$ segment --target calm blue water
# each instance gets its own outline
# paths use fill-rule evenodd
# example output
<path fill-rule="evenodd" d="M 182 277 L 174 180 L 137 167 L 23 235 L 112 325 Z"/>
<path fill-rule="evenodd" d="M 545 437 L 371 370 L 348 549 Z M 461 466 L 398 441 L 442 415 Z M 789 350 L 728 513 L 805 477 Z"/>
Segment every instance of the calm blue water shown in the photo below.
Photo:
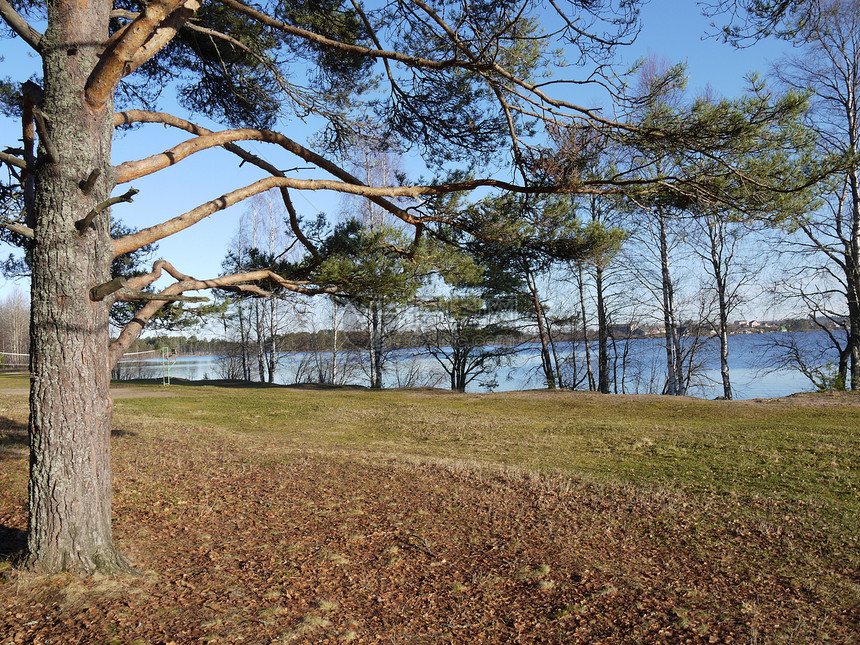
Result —
<path fill-rule="evenodd" d="M 790 334 L 748 334 L 730 336 L 730 371 L 734 398 L 742 399 L 778 397 L 815 389 L 808 379 L 798 372 L 787 370 L 768 371 L 767 367 L 771 350 L 768 345 L 776 337 L 785 338 Z M 617 379 L 628 393 L 660 393 L 665 377 L 665 353 L 660 339 L 644 338 L 631 340 L 627 346 L 627 361 L 626 372 L 619 363 L 616 370 Z M 540 367 L 539 346 L 529 345 L 516 355 L 508 365 L 502 365 L 495 374 L 495 382 L 491 388 L 473 382 L 468 391 L 509 391 L 544 387 L 539 372 Z M 395 351 L 386 372 L 386 385 L 391 387 L 404 384 L 409 370 L 420 375 L 413 385 L 447 387 L 448 382 L 435 360 L 414 350 Z M 722 395 L 717 339 L 711 339 L 698 355 L 699 366 L 689 394 L 707 399 Z M 170 370 L 171 377 L 193 380 L 222 378 L 218 357 L 198 356 L 194 357 L 178 357 Z M 301 353 L 282 354 L 277 373 L 277 382 L 287 384 L 295 382 L 297 369 L 306 355 Z M 163 370 L 159 358 L 133 363 L 135 373 L 128 372 L 129 377 L 160 378 Z M 819 331 L 793 334 L 805 347 L 823 343 L 825 338 Z M 567 357 L 575 350 L 582 370 L 583 344 L 562 343 L 556 346 L 561 357 Z M 368 378 L 357 368 L 349 382 L 367 386 Z M 592 351 L 592 359 L 596 361 L 596 346 Z"/>

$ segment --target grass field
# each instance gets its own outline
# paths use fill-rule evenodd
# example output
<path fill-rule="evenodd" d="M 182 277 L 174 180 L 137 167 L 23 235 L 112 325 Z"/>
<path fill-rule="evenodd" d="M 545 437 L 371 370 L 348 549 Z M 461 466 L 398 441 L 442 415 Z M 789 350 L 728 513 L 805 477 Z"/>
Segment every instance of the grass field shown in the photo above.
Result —
<path fill-rule="evenodd" d="M 79 642 L 303 642 L 689 642 L 858 643 L 860 608 L 860 396 L 814 395 L 743 402 L 543 392 L 461 395 L 437 391 L 380 391 L 178 383 L 168 387 L 139 383 L 119 389 L 115 404 L 115 508 L 117 541 L 143 575 L 116 581 L 94 581 L 62 576 L 45 579 L 7 567 L 0 593 L 12 609 L 0 622 L 0 634 L 62 642 L 74 625 L 94 635 Z M 12 545 L 25 527 L 26 459 L 24 378 L 0 375 L 0 443 L 0 528 Z"/>

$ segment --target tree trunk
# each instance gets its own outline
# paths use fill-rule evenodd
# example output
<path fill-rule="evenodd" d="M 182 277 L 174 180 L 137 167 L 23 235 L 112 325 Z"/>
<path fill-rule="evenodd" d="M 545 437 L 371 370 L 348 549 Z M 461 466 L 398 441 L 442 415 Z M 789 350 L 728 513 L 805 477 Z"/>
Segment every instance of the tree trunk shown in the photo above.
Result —
<path fill-rule="evenodd" d="M 603 268 L 597 267 L 595 274 L 595 280 L 597 303 L 598 327 L 598 391 L 605 394 L 610 394 L 609 361 L 609 353 L 608 342 L 609 338 L 608 321 L 604 294 L 603 275 Z"/>
<path fill-rule="evenodd" d="M 254 322 L 255 324 L 258 375 L 260 383 L 265 383 L 266 379 L 265 366 L 264 327 L 261 312 L 261 307 L 259 302 L 255 302 L 253 307 L 255 318 Z"/>
<path fill-rule="evenodd" d="M 248 334 L 245 328 L 243 307 L 240 300 L 237 307 L 238 311 L 240 336 L 241 359 L 243 380 L 250 381 L 250 368 L 248 360 Z"/>
<path fill-rule="evenodd" d="M 269 298 L 269 323 L 267 331 L 267 380 L 272 385 L 275 381 L 277 362 L 277 351 L 276 306 L 274 298 Z"/>
<path fill-rule="evenodd" d="M 83 97 L 86 81 L 97 60 L 96 44 L 108 36 L 109 2 L 80 3 L 55 0 L 48 3 L 49 26 L 43 40 L 44 95 L 41 106 L 56 159 L 50 159 L 45 139 L 41 139 L 35 179 L 34 234 L 31 319 L 30 468 L 29 493 L 28 564 L 39 571 L 115 572 L 127 566 L 113 544 L 111 528 L 112 481 L 110 443 L 112 402 L 109 388 L 108 319 L 109 302 L 90 302 L 89 289 L 109 280 L 112 253 L 107 212 L 96 217 L 92 227 L 80 236 L 74 224 L 109 196 L 112 186 L 111 146 L 113 131 L 112 103 L 96 114 L 89 109 Z M 79 185 L 97 170 L 101 174 L 87 195 Z"/>
<path fill-rule="evenodd" d="M 557 351 L 554 338 L 554 334 L 551 325 L 547 324 L 546 327 L 547 338 L 551 352 L 554 368 L 554 372 L 556 383 L 559 388 L 565 387 L 562 376 L 561 363 Z"/>
<path fill-rule="evenodd" d="M 711 216 L 709 223 L 710 254 L 715 287 L 718 299 L 718 322 L 717 331 L 720 343 L 720 369 L 723 388 L 723 397 L 727 400 L 732 400 L 732 392 L 728 359 L 729 355 L 728 342 L 728 318 L 729 314 L 727 296 L 728 285 L 726 273 L 723 269 L 723 248 L 726 238 L 725 222 L 721 221 L 718 216 Z"/>
<path fill-rule="evenodd" d="M 537 326 L 541 348 L 541 360 L 547 388 L 552 390 L 556 389 L 556 381 L 549 348 L 549 341 L 545 323 L 543 311 L 536 285 L 530 271 L 526 271 L 526 281 L 529 289 Z"/>
<path fill-rule="evenodd" d="M 376 357 L 375 368 L 375 374 L 376 388 L 383 388 L 383 358 L 385 330 L 385 326 L 386 318 L 381 306 L 380 306 L 376 313 L 376 326 L 374 338 L 374 352 Z"/>
<path fill-rule="evenodd" d="M 338 333 L 340 324 L 340 320 L 338 318 L 338 306 L 336 302 L 334 302 L 333 331 L 333 335 L 331 369 L 331 383 L 334 385 L 338 384 Z"/>
<path fill-rule="evenodd" d="M 851 236 L 849 257 L 846 258 L 846 277 L 848 301 L 849 325 L 847 344 L 850 354 L 850 390 L 855 391 L 860 390 L 860 179 L 855 167 L 849 174 L 849 184 L 851 192 Z M 856 125 L 851 130 L 851 143 L 852 149 L 856 155 L 858 146 L 856 130 Z"/>
<path fill-rule="evenodd" d="M 582 263 L 578 263 L 578 285 L 582 323 L 582 327 L 584 350 L 584 356 L 586 368 L 586 373 L 589 391 L 595 391 L 596 387 L 591 361 L 591 353 L 588 335 L 588 321 L 585 304 L 584 275 Z"/>
<path fill-rule="evenodd" d="M 381 318 L 377 301 L 372 301 L 369 307 L 368 316 L 368 329 L 369 333 L 368 344 L 370 359 L 370 380 L 372 389 L 380 389 L 382 386 L 382 368 L 381 361 L 382 341 Z"/>
<path fill-rule="evenodd" d="M 661 274 L 666 350 L 667 378 L 666 393 L 670 395 L 684 395 L 683 380 L 680 365 L 679 339 L 674 309 L 674 296 L 669 263 L 669 256 L 666 217 L 662 210 L 658 210 Z"/>

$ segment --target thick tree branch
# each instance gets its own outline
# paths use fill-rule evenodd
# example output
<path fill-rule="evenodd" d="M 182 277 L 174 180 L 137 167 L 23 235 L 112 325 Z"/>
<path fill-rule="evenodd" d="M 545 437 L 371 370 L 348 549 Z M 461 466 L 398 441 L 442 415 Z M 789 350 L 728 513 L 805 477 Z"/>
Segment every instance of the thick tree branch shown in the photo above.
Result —
<path fill-rule="evenodd" d="M 212 132 L 186 120 L 163 113 L 153 113 L 141 111 L 133 111 L 115 114 L 115 126 L 127 125 L 136 121 L 138 117 L 159 117 L 157 121 L 198 135 L 208 134 Z M 286 187 L 282 187 L 280 190 L 284 204 L 288 211 L 291 228 L 296 237 L 318 262 L 322 260 L 318 250 L 303 233 L 299 225 L 298 217 Z M 285 173 L 270 163 L 232 143 L 224 143 L 223 147 L 243 160 L 264 170 L 277 177 L 285 177 Z"/>
<path fill-rule="evenodd" d="M 161 293 L 154 293 L 139 291 L 124 288 L 119 290 L 118 294 L 117 301 L 130 302 L 149 302 L 156 301 L 168 303 L 175 302 L 199 303 L 208 302 L 210 298 L 204 297 L 200 297 L 180 295 L 172 295 Z"/>
<path fill-rule="evenodd" d="M 177 156 L 185 151 L 189 154 L 205 149 L 193 147 L 195 141 L 207 142 L 213 145 L 220 145 L 237 156 L 269 172 L 276 177 L 285 177 L 284 173 L 270 164 L 243 150 L 232 142 L 236 140 L 257 140 L 270 142 L 279 145 L 304 160 L 315 165 L 347 183 L 364 186 L 363 182 L 335 164 L 281 134 L 262 130 L 238 130 L 225 132 L 235 132 L 256 133 L 248 139 L 232 139 L 230 143 L 225 142 L 217 143 L 218 139 L 203 139 L 209 135 L 216 137 L 224 133 L 215 133 L 169 114 L 135 110 L 115 114 L 115 125 L 129 125 L 136 122 L 155 123 L 163 123 L 198 135 L 198 139 L 186 142 L 161 155 L 156 155 L 140 162 L 129 162 L 129 166 L 134 167 L 133 164 L 142 164 L 140 169 L 166 163 L 174 163 L 179 160 Z M 369 199 L 409 224 L 414 218 L 398 206 L 380 196 L 374 196 Z M 299 229 L 297 221 L 291 214 L 291 225 L 299 240 L 316 256 L 317 252 Z M 121 168 L 128 164 L 122 164 L 117 171 L 122 174 Z M 287 204 L 288 212 L 291 205 Z"/>
<path fill-rule="evenodd" d="M 90 300 L 94 302 L 100 301 L 112 294 L 118 291 L 126 286 L 126 279 L 122 277 L 117 277 L 107 282 L 96 286 L 90 289 Z"/>
<path fill-rule="evenodd" d="M 135 54 L 128 71 L 125 76 L 133 72 L 153 57 L 173 39 L 177 33 L 195 13 L 201 4 L 199 0 L 185 0 L 179 8 L 172 12 L 168 18 L 158 27 L 152 35 Z"/>
<path fill-rule="evenodd" d="M 36 30 L 11 6 L 7 0 L 0 0 L 0 16 L 9 27 L 37 52 L 41 52 L 41 48 L 42 34 Z"/>
<path fill-rule="evenodd" d="M 284 177 L 270 177 L 223 195 L 177 217 L 118 239 L 114 241 L 114 255 L 118 256 L 159 240 L 185 229 L 213 214 L 251 197 L 271 189 L 284 187 L 305 190 L 328 190 L 361 196 L 371 199 L 377 197 L 417 197 L 468 191 L 483 187 L 491 187 L 517 193 L 534 194 L 574 192 L 578 194 L 611 194 L 622 192 L 620 187 L 605 188 L 596 182 L 592 185 L 584 185 L 571 189 L 521 186 L 494 179 L 481 179 L 438 185 L 397 186 L 387 187 L 372 187 L 329 180 L 306 180 Z M 412 225 L 441 220 L 432 216 L 416 216 L 399 209 L 404 215 L 397 215 L 405 222 Z M 641 182 L 629 181 L 631 185 Z"/>
<path fill-rule="evenodd" d="M 86 84 L 86 101 L 94 109 L 101 109 L 107 102 L 118 82 L 152 57 L 175 36 L 177 27 L 190 18 L 200 4 L 195 0 L 155 0 L 146 6 L 143 12 L 123 29 L 118 38 L 111 40 Z"/>
<path fill-rule="evenodd" d="M 128 280 L 122 277 L 118 277 L 90 289 L 90 299 L 95 302 L 100 301 L 113 294 L 117 293 L 116 301 L 131 302 L 149 302 L 153 301 L 168 302 L 182 302 L 197 303 L 206 302 L 210 299 L 203 297 L 196 297 L 146 292 L 129 287 Z"/>

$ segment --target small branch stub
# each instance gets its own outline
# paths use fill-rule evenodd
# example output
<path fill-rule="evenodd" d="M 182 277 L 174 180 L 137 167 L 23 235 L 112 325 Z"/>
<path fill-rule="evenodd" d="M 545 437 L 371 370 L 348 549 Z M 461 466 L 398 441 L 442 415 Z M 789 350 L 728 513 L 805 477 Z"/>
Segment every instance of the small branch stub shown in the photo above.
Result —
<path fill-rule="evenodd" d="M 99 204 L 83 219 L 75 223 L 75 225 L 81 235 L 88 229 L 97 215 L 105 210 L 118 203 L 125 202 L 129 203 L 133 201 L 133 197 L 140 191 L 131 187 L 125 194 L 111 198 Z M 99 172 L 94 170 L 87 182 L 93 177 L 93 173 Z M 96 181 L 93 178 L 93 183 Z"/>
<path fill-rule="evenodd" d="M 125 278 L 121 277 L 117 277 L 108 282 L 102 284 L 92 288 L 90 291 L 90 299 L 95 302 L 101 301 L 108 296 L 125 287 Z"/>
<path fill-rule="evenodd" d="M 82 192 L 87 195 L 91 192 L 98 178 L 101 174 L 101 169 L 94 169 L 89 175 L 86 180 L 80 182 L 80 187 Z"/>

